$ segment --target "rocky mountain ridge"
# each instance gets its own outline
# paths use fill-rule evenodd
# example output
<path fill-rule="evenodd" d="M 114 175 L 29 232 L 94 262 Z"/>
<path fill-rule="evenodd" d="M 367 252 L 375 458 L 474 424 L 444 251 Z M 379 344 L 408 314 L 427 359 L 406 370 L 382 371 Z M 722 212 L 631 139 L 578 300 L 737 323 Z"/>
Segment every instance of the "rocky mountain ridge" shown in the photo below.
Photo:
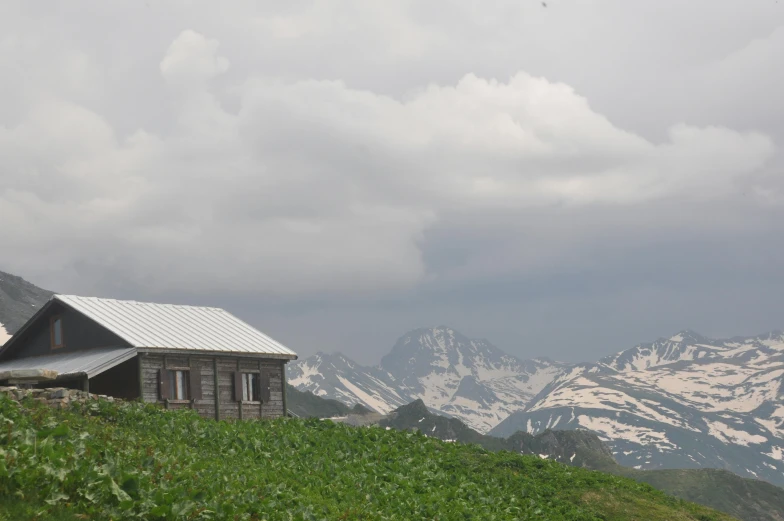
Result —
<path fill-rule="evenodd" d="M 521 429 L 532 434 L 549 429 L 586 429 L 594 431 L 609 445 L 620 464 L 639 469 L 670 468 L 724 468 L 745 477 L 762 479 L 780 485 L 784 485 L 784 335 L 779 331 L 755 337 L 712 340 L 687 330 L 668 338 L 645 344 L 603 359 L 597 363 L 578 366 L 554 379 L 526 408 L 511 415 L 491 431 L 491 435 L 506 436 Z"/>
<path fill-rule="evenodd" d="M 308 390 L 319 396 L 336 399 L 348 404 L 360 403 L 381 413 L 386 412 L 421 398 L 434 412 L 460 419 L 479 432 L 486 432 L 512 413 L 521 409 L 549 383 L 571 366 L 546 359 L 523 361 L 505 353 L 485 340 L 472 340 L 445 326 L 414 330 L 401 337 L 392 349 L 375 368 L 359 365 L 342 354 L 330 355 L 322 353 L 288 364 L 289 383 L 300 390 Z"/>

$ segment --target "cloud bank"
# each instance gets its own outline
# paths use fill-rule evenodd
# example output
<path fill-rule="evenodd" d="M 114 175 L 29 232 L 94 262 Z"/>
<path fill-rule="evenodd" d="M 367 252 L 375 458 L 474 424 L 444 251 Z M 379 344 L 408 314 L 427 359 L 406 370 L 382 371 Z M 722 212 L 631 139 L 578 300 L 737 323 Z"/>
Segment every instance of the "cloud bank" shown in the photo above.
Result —
<path fill-rule="evenodd" d="M 430 293 L 461 294 L 468 307 L 498 288 L 546 283 L 548 299 L 561 292 L 558 280 L 579 289 L 618 274 L 619 284 L 604 284 L 605 291 L 634 292 L 647 277 L 668 282 L 700 279 L 695 261 L 722 243 L 765 239 L 781 231 L 783 185 L 781 178 L 782 100 L 774 94 L 784 79 L 770 64 L 782 57 L 782 27 L 749 24 L 756 33 L 727 35 L 736 48 L 675 52 L 666 43 L 654 48 L 618 28 L 616 32 L 638 47 L 674 57 L 670 70 L 639 53 L 638 75 L 651 85 L 627 91 L 629 74 L 603 75 L 597 61 L 591 76 L 580 66 L 588 51 L 575 48 L 571 61 L 549 48 L 513 55 L 532 36 L 518 35 L 515 28 L 552 32 L 606 50 L 609 39 L 588 40 L 602 24 L 585 6 L 555 6 L 546 13 L 490 3 L 477 13 L 461 2 L 441 23 L 421 4 L 306 3 L 254 10 L 240 3 L 228 9 L 220 25 L 201 4 L 186 14 L 181 6 L 152 4 L 146 11 L 125 3 L 55 16 L 21 4 L 5 6 L 0 44 L 0 73 L 9 80 L 0 87 L 0 236 L 2 268 L 64 291 L 159 298 L 169 295 L 332 303 L 416 299 Z M 725 275 L 748 266 L 731 254 L 713 257 L 710 269 Z M 130 38 L 124 18 L 148 21 L 148 33 Z M 630 50 L 617 48 L 618 67 L 632 67 Z M 685 262 L 660 247 L 664 244 L 680 244 Z M 608 4 L 605 8 L 627 22 L 630 12 Z M 782 248 L 766 250 L 765 259 L 782 259 Z M 720 26 L 730 15 L 720 7 L 713 15 Z"/>

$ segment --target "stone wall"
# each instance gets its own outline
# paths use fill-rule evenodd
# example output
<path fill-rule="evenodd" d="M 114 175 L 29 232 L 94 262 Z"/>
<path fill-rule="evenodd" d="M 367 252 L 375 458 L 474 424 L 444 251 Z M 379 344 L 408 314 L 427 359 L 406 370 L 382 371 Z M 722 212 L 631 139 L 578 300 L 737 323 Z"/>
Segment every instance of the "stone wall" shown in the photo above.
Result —
<path fill-rule="evenodd" d="M 21 401 L 28 397 L 56 408 L 62 408 L 67 406 L 72 403 L 84 403 L 96 400 L 105 400 L 111 402 L 115 401 L 114 397 L 92 394 L 81 390 L 62 388 L 62 387 L 43 389 L 32 389 L 13 387 L 0 387 L 0 394 L 7 396 L 16 401 Z"/>

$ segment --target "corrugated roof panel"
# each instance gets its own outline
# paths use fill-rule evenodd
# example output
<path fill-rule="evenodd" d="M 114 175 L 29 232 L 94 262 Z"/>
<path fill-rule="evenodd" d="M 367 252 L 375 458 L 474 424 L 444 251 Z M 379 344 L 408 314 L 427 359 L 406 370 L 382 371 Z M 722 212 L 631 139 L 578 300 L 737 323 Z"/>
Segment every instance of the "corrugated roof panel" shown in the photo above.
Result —
<path fill-rule="evenodd" d="M 271 354 L 296 357 L 296 353 L 221 308 L 149 303 L 67 295 L 56 295 L 53 297 L 94 320 L 137 348 L 158 348 L 243 353 Z"/>
<path fill-rule="evenodd" d="M 86 374 L 90 378 L 119 364 L 134 357 L 137 352 L 136 348 L 103 348 L 50 355 L 16 359 L 0 363 L 0 372 L 12 370 L 29 369 L 46 369 L 55 371 L 61 376 Z"/>

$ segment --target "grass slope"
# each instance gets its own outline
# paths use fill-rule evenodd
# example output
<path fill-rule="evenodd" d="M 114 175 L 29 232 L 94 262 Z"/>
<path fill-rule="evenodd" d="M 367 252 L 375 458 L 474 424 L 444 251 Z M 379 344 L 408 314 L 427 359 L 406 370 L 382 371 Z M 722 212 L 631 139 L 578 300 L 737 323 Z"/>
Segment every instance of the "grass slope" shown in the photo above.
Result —
<path fill-rule="evenodd" d="M 474 443 L 492 451 L 505 450 L 518 453 L 541 455 L 565 464 L 599 470 L 631 478 L 648 484 L 671 495 L 716 509 L 734 516 L 743 521 L 784 521 L 784 490 L 766 482 L 742 478 L 728 471 L 709 469 L 652 470 L 643 471 L 620 466 L 615 461 L 610 451 L 593 432 L 577 430 L 561 431 L 546 431 L 536 436 L 520 431 L 506 439 L 480 434 L 457 419 L 444 417 L 431 413 L 420 399 L 395 410 L 381 421 L 381 425 L 401 430 L 419 430 L 428 435 L 444 440 L 453 440 L 463 443 Z"/>
<path fill-rule="evenodd" d="M 203 419 L 191 411 L 169 412 L 148 404 L 95 402 L 60 412 L 28 400 L 22 406 L 0 394 L 0 499 L 0 518 L 50 520 L 98 519 L 361 520 L 509 520 L 513 519 L 607 521 L 727 521 L 730 517 L 700 506 L 672 498 L 648 486 L 629 479 L 506 452 L 492 453 L 479 447 L 445 442 L 414 433 L 378 428 L 354 428 L 328 421 L 283 419 L 273 421 L 221 422 Z"/>
<path fill-rule="evenodd" d="M 640 471 L 619 466 L 614 472 L 649 484 L 658 489 L 696 503 L 707 505 L 746 521 L 784 521 L 784 489 L 762 481 L 747 479 L 725 470 L 709 469 L 683 469 Z"/>

